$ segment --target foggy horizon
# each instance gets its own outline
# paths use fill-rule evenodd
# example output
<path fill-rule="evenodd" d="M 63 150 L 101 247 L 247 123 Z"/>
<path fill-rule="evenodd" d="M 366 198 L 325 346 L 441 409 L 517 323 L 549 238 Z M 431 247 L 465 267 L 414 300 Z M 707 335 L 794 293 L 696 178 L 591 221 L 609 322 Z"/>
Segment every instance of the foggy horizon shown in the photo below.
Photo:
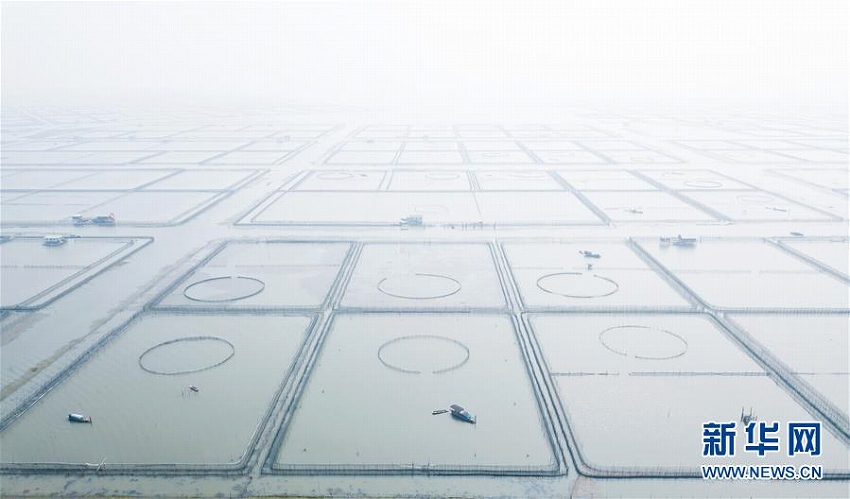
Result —
<path fill-rule="evenodd" d="M 697 106 L 740 102 L 769 105 L 812 103 L 847 107 L 847 3 L 830 1 L 607 1 L 561 2 L 278 2 L 274 3 L 182 2 L 2 2 L 2 101 L 4 105 L 75 104 L 122 105 L 259 105 L 327 103 L 388 109 L 496 106 L 500 109 L 530 105 L 575 105 L 642 102 Z"/>

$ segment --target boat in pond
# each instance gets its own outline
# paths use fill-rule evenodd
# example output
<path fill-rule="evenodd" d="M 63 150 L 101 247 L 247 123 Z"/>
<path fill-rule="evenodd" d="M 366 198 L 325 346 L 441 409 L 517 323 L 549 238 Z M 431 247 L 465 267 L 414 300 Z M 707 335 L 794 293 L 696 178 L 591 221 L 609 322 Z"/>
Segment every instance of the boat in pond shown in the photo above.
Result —
<path fill-rule="evenodd" d="M 591 251 L 584 250 L 580 250 L 579 253 L 583 256 L 587 258 L 593 258 L 597 259 L 601 258 L 601 254 Z"/>
<path fill-rule="evenodd" d="M 66 243 L 66 238 L 62 235 L 44 235 L 42 244 L 45 246 L 58 246 L 62 245 Z"/>
<path fill-rule="evenodd" d="M 76 413 L 68 413 L 68 419 L 70 422 L 83 423 L 92 423 L 91 417 Z"/>
<path fill-rule="evenodd" d="M 660 246 L 664 247 L 672 245 L 682 247 L 692 247 L 696 245 L 698 240 L 695 238 L 684 237 L 680 234 L 674 237 L 660 237 Z"/>
<path fill-rule="evenodd" d="M 450 406 L 450 410 L 453 417 L 457 418 L 469 423 L 476 424 L 476 417 L 468 412 L 462 407 L 458 405 L 454 404 Z"/>

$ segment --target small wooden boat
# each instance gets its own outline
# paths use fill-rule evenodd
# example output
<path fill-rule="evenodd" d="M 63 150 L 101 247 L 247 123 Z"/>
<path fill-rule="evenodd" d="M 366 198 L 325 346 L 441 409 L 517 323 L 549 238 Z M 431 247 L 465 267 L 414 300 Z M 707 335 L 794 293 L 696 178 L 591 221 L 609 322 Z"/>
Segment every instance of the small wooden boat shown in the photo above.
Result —
<path fill-rule="evenodd" d="M 74 413 L 68 413 L 68 419 L 70 422 L 81 423 L 92 423 L 91 417 L 80 414 Z"/>
<path fill-rule="evenodd" d="M 579 253 L 587 258 L 593 258 L 597 259 L 601 258 L 601 254 L 590 251 L 584 250 L 579 251 Z"/>
<path fill-rule="evenodd" d="M 462 407 L 458 405 L 454 404 L 450 406 L 450 409 L 452 416 L 466 422 L 474 424 L 476 423 L 476 416 L 471 414 Z"/>
<path fill-rule="evenodd" d="M 197 386 L 193 385 L 189 385 L 188 387 L 191 391 L 196 393 L 199 392 L 199 388 Z"/>

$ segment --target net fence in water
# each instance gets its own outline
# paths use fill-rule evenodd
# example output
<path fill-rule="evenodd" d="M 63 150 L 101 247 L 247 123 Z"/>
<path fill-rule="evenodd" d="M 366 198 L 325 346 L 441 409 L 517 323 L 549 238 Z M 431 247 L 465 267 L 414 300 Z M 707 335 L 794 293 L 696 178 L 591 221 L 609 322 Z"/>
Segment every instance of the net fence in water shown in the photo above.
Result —
<path fill-rule="evenodd" d="M 144 351 L 138 358 L 139 365 L 144 371 L 158 375 L 178 375 L 199 372 L 215 368 L 229 361 L 235 354 L 235 348 L 232 343 L 222 338 L 213 336 L 195 336 L 174 339 L 160 343 Z"/>

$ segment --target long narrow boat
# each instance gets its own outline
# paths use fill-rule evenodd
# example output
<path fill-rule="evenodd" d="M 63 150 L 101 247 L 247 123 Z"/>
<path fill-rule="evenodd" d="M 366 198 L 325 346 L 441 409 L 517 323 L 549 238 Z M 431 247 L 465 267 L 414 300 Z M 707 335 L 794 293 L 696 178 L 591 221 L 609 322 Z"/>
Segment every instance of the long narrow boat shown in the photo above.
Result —
<path fill-rule="evenodd" d="M 91 417 L 80 414 L 74 413 L 68 413 L 68 419 L 70 422 L 83 423 L 92 423 Z"/>

